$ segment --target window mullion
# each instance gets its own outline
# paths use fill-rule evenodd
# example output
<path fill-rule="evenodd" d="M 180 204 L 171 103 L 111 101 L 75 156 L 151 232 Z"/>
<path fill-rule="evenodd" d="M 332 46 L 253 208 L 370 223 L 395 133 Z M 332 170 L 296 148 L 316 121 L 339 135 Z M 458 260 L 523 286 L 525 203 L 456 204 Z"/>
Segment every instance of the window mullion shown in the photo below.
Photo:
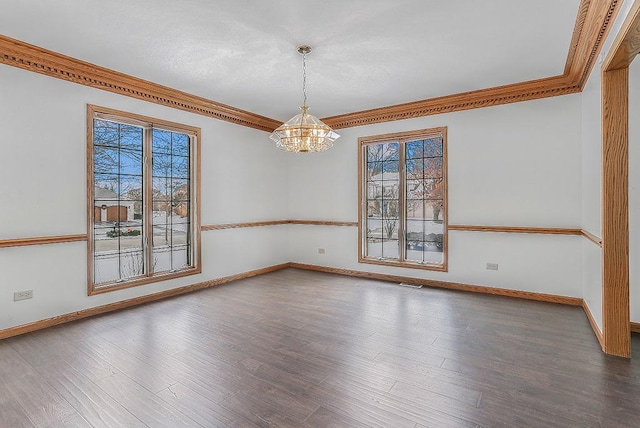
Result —
<path fill-rule="evenodd" d="M 144 220 L 143 231 L 143 250 L 146 269 L 145 270 L 145 276 L 149 277 L 153 275 L 153 196 L 152 163 L 152 140 L 153 128 L 147 128 L 144 130 L 143 153 L 143 214 Z"/>
<path fill-rule="evenodd" d="M 398 169 L 399 177 L 398 205 L 399 225 L 398 231 L 399 255 L 399 261 L 406 261 L 406 256 L 405 232 L 406 228 L 406 205 L 405 201 L 406 197 L 406 172 L 405 163 L 406 159 L 405 148 L 405 141 L 398 141 L 399 161 Z"/>

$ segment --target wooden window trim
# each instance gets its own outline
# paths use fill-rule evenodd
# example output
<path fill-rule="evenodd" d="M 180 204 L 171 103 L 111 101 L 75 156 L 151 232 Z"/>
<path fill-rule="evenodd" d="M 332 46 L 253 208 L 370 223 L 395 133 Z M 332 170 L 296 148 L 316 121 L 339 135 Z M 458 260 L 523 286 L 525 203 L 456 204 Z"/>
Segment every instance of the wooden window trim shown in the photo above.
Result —
<path fill-rule="evenodd" d="M 362 137 L 358 138 L 358 262 L 360 263 L 444 272 L 448 272 L 448 167 L 447 126 L 434 128 Z M 366 188 L 367 182 L 364 178 L 366 157 L 365 152 L 365 147 L 372 144 L 395 141 L 402 143 L 429 138 L 441 135 L 443 144 L 443 201 L 444 205 L 443 220 L 443 264 L 430 264 L 407 261 L 376 259 L 364 256 L 364 251 L 366 239 L 366 206 Z M 406 214 L 404 210 L 404 199 L 405 185 L 404 168 L 399 168 L 401 194 L 402 216 L 400 220 L 401 226 L 399 230 L 399 250 L 403 252 L 404 238 L 403 233 L 406 220 Z M 399 150 L 399 156 L 404 160 L 404 150 Z"/>
<path fill-rule="evenodd" d="M 87 172 L 86 178 L 87 194 L 87 283 L 89 296 L 182 277 L 202 273 L 200 214 L 201 182 L 201 132 L 200 128 L 94 105 L 87 104 L 87 148 L 86 152 Z M 93 150 L 93 123 L 95 117 L 111 120 L 143 127 L 149 127 L 153 126 L 175 132 L 186 133 L 193 136 L 194 140 L 191 146 L 191 160 L 192 170 L 191 174 L 192 222 L 192 242 L 191 246 L 193 266 L 174 272 L 161 272 L 142 277 L 137 277 L 121 282 L 113 282 L 98 285 L 94 283 L 94 253 L 93 228 L 95 219 L 93 187 L 94 179 Z M 146 209 L 145 218 L 145 224 L 151 225 L 151 212 Z M 151 179 L 150 174 L 145 174 L 144 186 L 148 187 Z M 150 257 L 150 248 L 145 250 L 146 257 Z M 146 192 L 150 198 L 150 192 Z"/>

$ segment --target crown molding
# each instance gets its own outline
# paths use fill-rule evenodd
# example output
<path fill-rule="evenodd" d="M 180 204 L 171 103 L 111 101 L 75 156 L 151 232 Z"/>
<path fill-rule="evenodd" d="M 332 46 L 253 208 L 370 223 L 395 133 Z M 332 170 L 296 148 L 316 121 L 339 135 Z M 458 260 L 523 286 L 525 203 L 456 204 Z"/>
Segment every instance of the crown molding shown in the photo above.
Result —
<path fill-rule="evenodd" d="M 581 0 L 563 74 L 546 78 L 395 105 L 323 118 L 323 122 L 336 129 L 345 128 L 499 105 L 575 93 L 582 91 L 613 21 L 622 4 L 622 0 Z M 0 63 L 80 84 L 226 121 L 240 125 L 270 132 L 280 125 L 280 121 L 256 114 L 131 76 L 0 35 Z"/>
<path fill-rule="evenodd" d="M 102 67 L 4 36 L 0 35 L 0 63 L 16 67 L 79 84 L 99 89 L 206 116 L 261 130 L 270 132 L 281 124 L 278 121 L 230 106 L 223 104 Z"/>
<path fill-rule="evenodd" d="M 512 103 L 581 92 L 585 84 L 612 23 L 622 2 L 618 0 L 581 0 L 563 75 L 468 92 L 350 113 L 320 119 L 333 128 L 338 129 L 412 118 Z"/>
<path fill-rule="evenodd" d="M 580 92 L 581 88 L 575 85 L 564 76 L 557 76 L 548 78 L 485 89 L 423 100 L 324 118 L 320 119 L 334 129 L 347 128 L 385 122 L 466 110 L 563 95 Z"/>

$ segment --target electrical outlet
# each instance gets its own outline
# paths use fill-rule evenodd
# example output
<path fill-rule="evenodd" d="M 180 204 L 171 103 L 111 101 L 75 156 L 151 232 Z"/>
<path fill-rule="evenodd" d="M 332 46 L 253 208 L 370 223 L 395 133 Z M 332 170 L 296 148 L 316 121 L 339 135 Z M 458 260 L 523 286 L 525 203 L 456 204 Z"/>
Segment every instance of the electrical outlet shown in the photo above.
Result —
<path fill-rule="evenodd" d="M 325 254 L 325 249 L 323 248 L 318 248 L 318 254 Z"/>
<path fill-rule="evenodd" d="M 33 298 L 33 290 L 26 290 L 24 291 L 14 292 L 14 301 L 17 301 L 29 299 Z"/>
<path fill-rule="evenodd" d="M 486 269 L 489 270 L 498 270 L 498 264 L 496 263 L 486 263 Z"/>

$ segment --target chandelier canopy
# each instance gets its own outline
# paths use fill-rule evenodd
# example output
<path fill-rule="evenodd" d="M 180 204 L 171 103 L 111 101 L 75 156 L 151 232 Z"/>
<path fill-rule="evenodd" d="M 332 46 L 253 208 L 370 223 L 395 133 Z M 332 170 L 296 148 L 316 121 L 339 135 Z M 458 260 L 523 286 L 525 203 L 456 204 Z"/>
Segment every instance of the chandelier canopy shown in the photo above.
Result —
<path fill-rule="evenodd" d="M 297 47 L 297 51 L 303 56 L 303 105 L 299 108 L 303 111 L 281 125 L 270 135 L 270 139 L 274 141 L 279 149 L 291 152 L 319 152 L 328 150 L 333 146 L 333 142 L 340 136 L 328 126 L 316 117 L 308 113 L 309 108 L 306 104 L 307 99 L 306 88 L 306 55 L 311 52 L 311 47 L 304 45 Z"/>

